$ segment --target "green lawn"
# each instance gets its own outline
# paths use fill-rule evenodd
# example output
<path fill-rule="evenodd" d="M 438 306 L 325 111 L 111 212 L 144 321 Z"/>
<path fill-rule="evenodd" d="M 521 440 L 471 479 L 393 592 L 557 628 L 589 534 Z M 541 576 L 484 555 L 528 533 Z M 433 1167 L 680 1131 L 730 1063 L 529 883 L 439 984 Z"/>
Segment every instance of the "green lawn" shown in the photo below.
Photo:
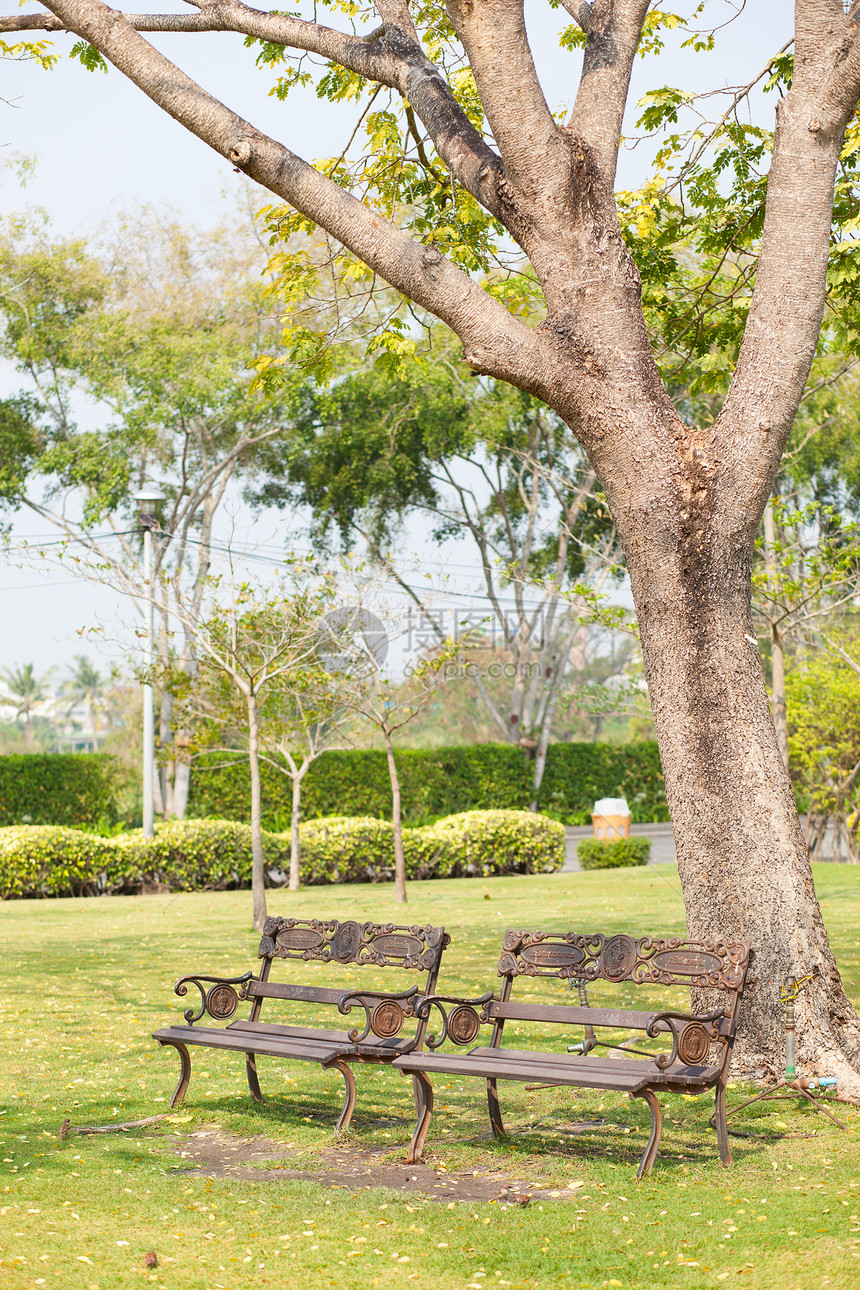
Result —
<path fill-rule="evenodd" d="M 488 1135 L 481 1084 L 463 1080 L 440 1086 L 426 1154 L 433 1167 L 462 1175 L 497 1174 L 568 1195 L 527 1206 L 430 1200 L 376 1187 L 352 1193 L 313 1181 L 259 1182 L 191 1176 L 180 1146 L 193 1130 L 215 1125 L 232 1140 L 264 1137 L 292 1153 L 286 1165 L 311 1171 L 331 1142 L 341 1102 L 341 1077 L 307 1066 L 259 1062 L 266 1103 L 252 1106 L 240 1057 L 199 1051 L 187 1100 L 173 1116 L 143 1131 L 57 1139 L 64 1118 L 77 1125 L 137 1119 L 165 1110 L 177 1073 L 176 1055 L 153 1044 L 149 1032 L 181 1015 L 172 980 L 193 969 L 233 975 L 255 965 L 249 892 L 177 896 L 8 903 L 0 907 L 4 1046 L 0 1218 L 0 1286 L 98 1290 L 151 1284 L 168 1288 L 320 1286 L 517 1287 L 750 1287 L 756 1290 L 854 1290 L 860 1283 L 860 1112 L 841 1106 L 849 1133 L 789 1102 L 768 1103 L 746 1124 L 765 1138 L 734 1139 L 735 1167 L 722 1171 L 707 1120 L 712 1101 L 667 1097 L 662 1150 L 651 1179 L 637 1186 L 634 1172 L 646 1138 L 647 1108 L 616 1095 L 501 1085 L 510 1138 L 496 1144 Z M 442 978 L 446 990 L 481 993 L 492 983 L 501 932 L 510 926 L 681 933 L 684 921 L 676 871 L 665 868 L 413 884 L 405 920 L 386 887 L 323 888 L 270 895 L 273 913 L 444 923 L 453 936 Z M 381 1151 L 398 1163 L 412 1131 L 411 1085 L 391 1071 L 358 1068 L 359 1102 L 347 1146 Z M 820 864 L 814 874 L 838 962 L 853 1000 L 860 1001 L 860 869 Z M 398 974 L 361 968 L 347 973 L 297 963 L 295 970 L 308 978 L 402 986 Z M 160 1263 L 150 1272 L 143 1255 L 154 1247 Z"/>

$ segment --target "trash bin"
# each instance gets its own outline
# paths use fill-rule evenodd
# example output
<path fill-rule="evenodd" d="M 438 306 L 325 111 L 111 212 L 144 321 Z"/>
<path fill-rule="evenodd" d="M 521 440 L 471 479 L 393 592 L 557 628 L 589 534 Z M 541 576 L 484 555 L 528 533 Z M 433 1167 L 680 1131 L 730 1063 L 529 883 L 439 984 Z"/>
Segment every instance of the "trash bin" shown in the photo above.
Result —
<path fill-rule="evenodd" d="M 595 836 L 607 840 L 630 836 L 631 815 L 626 798 L 605 798 L 595 802 L 592 818 Z"/>

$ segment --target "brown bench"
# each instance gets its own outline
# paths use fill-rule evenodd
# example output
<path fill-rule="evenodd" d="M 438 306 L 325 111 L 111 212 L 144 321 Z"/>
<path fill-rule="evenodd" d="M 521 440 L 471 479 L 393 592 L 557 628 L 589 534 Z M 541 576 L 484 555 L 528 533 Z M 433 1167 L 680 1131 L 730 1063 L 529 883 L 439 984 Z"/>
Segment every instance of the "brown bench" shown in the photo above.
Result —
<path fill-rule="evenodd" d="M 732 945 L 665 938 L 549 932 L 507 931 L 497 971 L 504 981 L 498 998 L 491 992 L 472 1000 L 430 994 L 415 1004 L 416 1013 L 426 1019 L 434 1007 L 442 1019 L 438 1035 L 426 1035 L 427 1051 L 415 1051 L 397 1057 L 393 1067 L 417 1080 L 418 1120 L 406 1160 L 413 1163 L 421 1154 L 432 1114 L 433 1092 L 429 1076 L 472 1076 L 486 1079 L 491 1128 L 496 1137 L 505 1133 L 496 1082 L 506 1080 L 617 1091 L 647 1100 L 651 1111 L 651 1134 L 636 1177 L 650 1172 L 658 1151 L 662 1122 L 658 1093 L 699 1094 L 714 1088 L 716 1100 L 715 1123 L 720 1159 L 725 1167 L 732 1161 L 725 1115 L 725 1091 L 740 1002 L 751 953 L 746 942 Z M 588 1007 L 585 985 L 598 979 L 617 984 L 705 987 L 723 993 L 725 1006 L 707 1014 Z M 585 1027 L 585 1040 L 563 1052 L 501 1047 L 507 1021 Z M 583 989 L 581 1005 L 511 1001 L 514 982 L 520 977 L 565 979 Z M 632 1030 L 652 1039 L 662 1035 L 672 1040 L 669 1050 L 652 1053 L 596 1037 L 595 1030 Z M 483 1023 L 493 1026 L 489 1044 L 463 1053 L 437 1051 L 447 1038 L 462 1048 L 473 1044 Z M 599 1046 L 639 1055 L 597 1056 L 592 1051 Z"/>
<path fill-rule="evenodd" d="M 355 1105 L 355 1082 L 350 1063 L 389 1063 L 420 1044 L 428 1022 L 414 1011 L 415 998 L 435 990 L 441 955 L 451 939 L 441 927 L 329 921 L 268 917 L 257 952 L 262 964 L 259 976 L 218 977 L 195 974 L 179 979 L 174 993 L 184 997 L 190 984 L 200 991 L 199 1008 L 185 1011 L 186 1025 L 174 1025 L 153 1033 L 154 1040 L 177 1049 L 181 1064 L 180 1077 L 170 1102 L 172 1108 L 183 1100 L 192 1074 L 189 1045 L 244 1053 L 249 1087 L 254 1101 L 262 1101 L 257 1069 L 258 1056 L 318 1063 L 324 1069 L 336 1068 L 344 1078 L 346 1091 L 344 1107 L 336 1126 L 338 1130 L 348 1127 Z M 273 982 L 269 979 L 273 964 L 280 959 L 359 966 L 387 967 L 424 973 L 423 992 L 417 985 L 398 993 Z M 335 1007 L 344 1016 L 355 1006 L 364 1009 L 364 1027 L 349 1030 L 313 1028 L 260 1020 L 262 1007 L 267 999 Z M 231 1020 L 244 1000 L 252 1001 L 248 1020 Z M 197 1025 L 206 1014 L 215 1021 L 230 1023 L 219 1029 Z M 412 1018 L 416 1025 L 404 1034 L 404 1025 Z"/>

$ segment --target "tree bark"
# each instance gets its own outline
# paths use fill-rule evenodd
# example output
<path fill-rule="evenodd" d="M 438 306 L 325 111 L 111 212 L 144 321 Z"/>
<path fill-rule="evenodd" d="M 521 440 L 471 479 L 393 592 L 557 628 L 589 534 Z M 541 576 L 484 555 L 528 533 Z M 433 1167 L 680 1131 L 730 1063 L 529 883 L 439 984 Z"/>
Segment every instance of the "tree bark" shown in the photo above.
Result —
<path fill-rule="evenodd" d="M 770 639 L 772 672 L 771 687 L 773 716 L 778 745 L 787 770 L 789 766 L 788 733 L 785 679 L 785 661 L 783 636 L 778 622 L 772 618 L 770 622 Z M 766 569 L 774 590 L 776 590 L 776 537 L 772 499 L 766 507 L 764 517 L 764 536 Z"/>
<path fill-rule="evenodd" d="M 401 793 L 392 740 L 387 730 L 383 730 L 387 760 L 392 792 L 392 818 L 395 860 L 395 900 L 399 903 L 407 903 L 405 859 L 403 845 L 401 809 Z"/>
<path fill-rule="evenodd" d="M 252 882 L 253 922 L 255 930 L 262 932 L 266 916 L 265 874 L 261 816 L 261 785 L 259 761 L 259 740 L 256 703 L 256 696 L 251 689 L 246 697 L 248 720 L 248 742 L 251 797 L 251 812 L 250 823 L 252 847 Z"/>
<path fill-rule="evenodd" d="M 695 554 L 687 531 L 670 551 L 666 532 L 643 532 L 644 524 L 626 539 L 628 565 L 639 617 L 644 661 L 673 822 L 689 933 L 697 939 L 750 941 L 756 955 L 735 1051 L 737 1062 L 748 1069 L 777 1066 L 784 1042 L 779 987 L 788 977 L 818 973 L 810 989 L 798 998 L 798 1057 L 809 1069 L 838 1076 L 843 1093 L 860 1093 L 855 1066 L 860 1060 L 860 1029 L 829 948 L 786 767 L 778 747 L 761 662 L 751 624 L 749 593 L 752 544 L 697 529 Z"/>

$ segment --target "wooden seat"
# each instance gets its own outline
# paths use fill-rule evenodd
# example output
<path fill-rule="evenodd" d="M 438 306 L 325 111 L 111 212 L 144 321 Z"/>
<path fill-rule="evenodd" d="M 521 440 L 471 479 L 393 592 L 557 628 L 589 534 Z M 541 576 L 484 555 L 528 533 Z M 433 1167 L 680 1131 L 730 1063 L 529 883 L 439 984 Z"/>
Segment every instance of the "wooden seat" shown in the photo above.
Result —
<path fill-rule="evenodd" d="M 498 999 L 491 990 L 476 1000 L 430 994 L 415 1004 L 416 1013 L 427 1018 L 435 1008 L 443 1021 L 438 1035 L 425 1035 L 427 1051 L 416 1049 L 395 1059 L 393 1066 L 420 1084 L 418 1119 L 406 1160 L 415 1161 L 422 1151 L 432 1115 L 433 1094 L 431 1074 L 468 1076 L 486 1079 L 490 1124 L 497 1137 L 504 1133 L 497 1082 L 503 1080 L 624 1092 L 647 1101 L 651 1112 L 651 1133 L 636 1176 L 640 1179 L 651 1170 L 658 1151 L 663 1119 L 656 1092 L 700 1093 L 714 1088 L 716 1100 L 715 1123 L 721 1164 L 732 1163 L 725 1117 L 725 1090 L 740 1001 L 751 953 L 747 944 L 715 944 L 662 937 L 509 930 L 505 933 L 497 972 L 504 982 Z M 722 1010 L 706 1014 L 590 1007 L 585 985 L 598 979 L 613 984 L 627 983 L 642 987 L 683 985 L 720 991 L 728 1001 Z M 577 1053 L 501 1047 L 503 1031 L 507 1021 L 582 1027 L 585 1035 Z M 579 988 L 580 1004 L 515 1002 L 511 997 L 514 982 L 521 977 L 564 980 Z M 631 1051 L 596 1033 L 620 1029 L 641 1031 L 647 1039 L 671 1038 L 671 1049 L 655 1053 Z M 493 1026 L 490 1043 L 461 1054 L 437 1051 L 448 1039 L 463 1048 L 473 1044 L 484 1024 Z M 618 1057 L 592 1055 L 600 1046 L 621 1051 Z"/>
<path fill-rule="evenodd" d="M 178 1106 L 187 1091 L 191 1074 L 190 1045 L 245 1054 L 247 1080 L 254 1101 L 262 1101 L 257 1068 L 258 1056 L 315 1063 L 326 1069 L 337 1069 L 345 1079 L 345 1102 L 336 1128 L 347 1128 L 357 1099 L 352 1063 L 388 1063 L 419 1045 L 428 1021 L 416 1015 L 413 1005 L 419 994 L 419 985 L 397 992 L 336 988 L 269 980 L 273 964 L 279 960 L 314 961 L 352 967 L 390 967 L 423 974 L 422 983 L 425 993 L 434 990 L 442 953 L 451 938 L 439 927 L 274 918 L 268 918 L 257 953 L 263 964 L 258 978 L 250 972 L 235 977 L 185 976 L 176 983 L 175 992 L 184 997 L 190 984 L 200 992 L 199 1008 L 185 1011 L 185 1024 L 158 1029 L 152 1037 L 161 1045 L 175 1047 L 180 1057 L 180 1076 L 169 1105 Z M 286 1004 L 307 1003 L 336 1008 L 344 1017 L 355 1007 L 364 1013 L 364 1025 L 347 1030 L 295 1026 L 259 1018 L 265 1000 Z M 252 1001 L 249 1018 L 231 1020 L 243 1000 Z M 231 1023 L 220 1029 L 196 1025 L 204 1016 Z M 413 1028 L 404 1028 L 409 1020 L 416 1022 Z"/>

